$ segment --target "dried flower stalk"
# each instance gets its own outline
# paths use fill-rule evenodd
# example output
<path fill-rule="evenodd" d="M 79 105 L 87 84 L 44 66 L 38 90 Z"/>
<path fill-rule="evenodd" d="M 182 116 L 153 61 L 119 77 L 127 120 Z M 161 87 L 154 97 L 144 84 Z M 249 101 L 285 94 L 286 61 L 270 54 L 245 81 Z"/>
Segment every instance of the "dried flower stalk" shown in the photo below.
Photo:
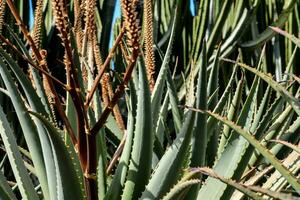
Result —
<path fill-rule="evenodd" d="M 64 0 L 53 0 L 52 3 L 53 10 L 55 18 L 55 23 L 56 27 L 59 31 L 60 32 L 60 36 L 63 41 L 68 40 L 68 37 L 66 37 L 69 32 L 68 23 L 68 17 L 66 7 L 64 3 Z"/>
<path fill-rule="evenodd" d="M 42 33 L 43 13 L 43 0 L 38 0 L 36 3 L 35 15 L 34 20 L 34 26 L 32 34 L 32 36 L 35 46 L 40 50 L 42 45 L 41 43 L 42 37 Z M 50 104 L 49 106 L 50 106 L 51 111 L 54 118 L 54 123 L 57 124 L 56 121 L 54 108 L 53 103 L 54 105 L 54 94 L 51 89 L 51 87 L 48 81 L 47 80 L 47 76 L 44 74 L 42 75 L 43 79 L 43 86 L 45 90 L 46 95 Z M 47 53 L 45 50 L 41 50 L 40 53 L 42 57 L 42 61 L 44 64 L 46 70 L 49 71 L 46 59 L 47 57 Z M 32 76 L 32 68 L 30 68 L 30 76 Z M 34 81 L 32 79 L 33 85 L 35 85 Z"/>
<path fill-rule="evenodd" d="M 75 106 L 76 112 L 78 136 L 78 153 L 82 170 L 84 172 L 85 188 L 87 195 L 87 199 L 97 199 L 97 184 L 96 179 L 97 159 L 94 153 L 96 150 L 96 141 L 89 133 L 89 122 L 82 97 L 82 94 L 80 90 L 79 80 L 77 70 L 73 62 L 71 44 L 69 40 L 70 32 L 67 12 L 66 7 L 64 0 L 53 0 L 52 5 L 54 12 L 55 19 L 57 29 L 59 30 L 62 41 L 65 48 L 65 56 L 64 63 L 66 68 L 67 76 L 67 80 L 70 80 L 70 95 Z M 83 47 L 84 50 L 84 44 Z"/>
<path fill-rule="evenodd" d="M 122 0 L 121 2 L 121 6 L 122 12 L 124 19 L 124 24 L 126 31 L 127 40 L 127 44 L 131 53 L 137 52 L 135 51 L 139 49 L 139 31 L 140 29 L 137 17 L 136 7 L 138 2 L 138 0 Z"/>
<path fill-rule="evenodd" d="M 123 121 L 122 117 L 118 104 L 116 104 L 113 109 L 113 113 L 115 117 L 116 121 L 117 124 L 122 131 L 126 130 L 125 129 L 124 121 Z M 109 98 L 111 100 L 113 97 L 114 92 L 110 81 L 109 80 L 109 75 L 108 77 L 107 86 Z M 108 105 L 107 103 L 106 107 Z"/>
<path fill-rule="evenodd" d="M 105 106 L 108 106 L 111 99 L 112 99 L 113 95 L 114 92 L 110 81 L 109 74 L 107 73 L 105 73 L 101 81 L 102 94 L 102 98 Z M 113 113 L 116 120 L 116 122 L 120 129 L 123 131 L 125 130 L 125 127 L 121 114 L 118 104 L 116 104 L 113 109 Z"/>
<path fill-rule="evenodd" d="M 86 0 L 84 5 L 85 9 L 84 15 L 85 27 L 84 33 L 82 39 L 82 50 L 81 48 L 82 55 L 82 59 L 95 60 L 97 61 L 95 62 L 99 62 L 99 55 L 96 59 L 95 49 L 97 49 L 96 45 L 95 44 L 97 39 L 96 38 L 96 34 L 95 13 L 96 1 L 94 0 Z M 91 62 L 87 62 L 92 66 L 87 66 L 83 61 L 81 66 L 85 76 L 83 76 L 87 78 L 87 73 L 89 70 L 92 74 L 94 68 L 92 63 Z M 87 81 L 87 79 L 86 78 L 86 83 Z M 89 49 L 90 51 L 87 50 Z M 86 69 L 89 68 L 91 69 Z"/>
<path fill-rule="evenodd" d="M 87 37 L 88 41 L 93 41 L 93 36 L 95 33 L 95 11 L 96 1 L 94 0 L 86 0 L 86 2 L 85 7 L 86 5 L 85 14 L 85 34 L 87 34 Z"/>
<path fill-rule="evenodd" d="M 110 51 L 105 61 L 101 67 L 98 67 L 99 72 L 95 79 L 90 91 L 87 95 L 86 98 L 85 105 L 85 109 L 87 109 L 97 88 L 98 84 L 99 84 L 102 77 L 106 69 L 109 65 L 110 62 L 113 57 L 114 53 L 116 50 L 124 34 L 124 29 L 122 29 Z"/>
<path fill-rule="evenodd" d="M 103 63 L 101 56 L 101 54 L 99 46 L 97 43 L 97 37 L 95 33 L 93 36 L 93 45 L 92 43 L 94 51 L 92 52 L 94 52 L 94 56 L 96 67 L 98 71 L 99 72 L 101 68 L 101 66 Z"/>
<path fill-rule="evenodd" d="M 6 0 L 0 0 L 0 34 L 2 31 L 4 22 L 4 18 L 6 5 Z"/>
<path fill-rule="evenodd" d="M 147 71 L 147 75 L 149 83 L 150 88 L 151 92 L 154 88 L 155 83 L 154 79 L 155 69 L 155 61 L 153 47 L 153 25 L 152 6 L 152 1 L 150 0 L 144 0 L 144 34 L 143 34 L 145 38 L 145 62 Z"/>
<path fill-rule="evenodd" d="M 124 19 L 124 25 L 126 32 L 127 40 L 127 44 L 129 48 L 130 54 L 127 61 L 127 65 L 125 74 L 123 78 L 123 82 L 117 87 L 113 96 L 109 104 L 105 108 L 100 118 L 93 127 L 90 132 L 91 135 L 96 135 L 101 128 L 102 128 L 106 121 L 109 115 L 112 111 L 114 107 L 117 103 L 119 99 L 122 95 L 131 77 L 132 72 L 137 60 L 139 52 L 139 32 L 140 28 L 138 22 L 136 10 L 137 0 L 129 1 L 131 0 L 123 0 L 121 3 L 122 12 Z"/>
<path fill-rule="evenodd" d="M 79 52 L 81 52 L 82 48 L 83 31 L 82 30 L 82 22 L 81 22 L 83 15 L 84 11 L 83 13 L 81 6 L 80 5 L 81 3 L 85 4 L 83 3 L 86 1 L 74 0 L 74 32 L 75 34 L 77 47 Z"/>
<path fill-rule="evenodd" d="M 107 106 L 110 100 L 109 101 L 108 87 L 108 83 L 109 75 L 106 73 L 105 73 L 102 78 L 101 83 L 101 89 L 102 99 L 104 103 L 105 106 Z"/>
<path fill-rule="evenodd" d="M 48 99 L 50 110 L 52 114 L 53 118 L 53 122 L 56 126 L 57 124 L 57 122 L 55 112 L 54 106 L 55 104 L 55 94 L 51 88 L 51 86 L 48 80 L 46 79 L 48 78 L 47 75 L 44 74 L 42 75 L 43 85 L 46 95 Z M 45 51 L 41 53 L 43 57 L 44 62 L 46 62 L 46 60 L 47 52 Z M 30 72 L 32 72 L 32 67 L 31 70 Z M 73 140 L 75 140 L 74 137 Z"/>
<path fill-rule="evenodd" d="M 46 74 L 45 76 L 43 73 L 43 86 L 45 90 L 45 92 L 47 96 L 50 103 L 50 104 L 52 103 L 54 98 L 54 94 L 51 89 L 51 87 L 48 81 L 47 80 Z M 48 70 L 47 61 L 46 63 L 47 51 L 45 50 L 41 50 L 43 51 L 40 51 L 42 57 L 42 61 L 47 68 Z"/>
<path fill-rule="evenodd" d="M 43 20 L 43 0 L 37 0 L 35 12 L 34 22 L 33 35 L 32 33 L 33 40 L 38 49 L 42 48 L 41 47 L 41 32 Z"/>

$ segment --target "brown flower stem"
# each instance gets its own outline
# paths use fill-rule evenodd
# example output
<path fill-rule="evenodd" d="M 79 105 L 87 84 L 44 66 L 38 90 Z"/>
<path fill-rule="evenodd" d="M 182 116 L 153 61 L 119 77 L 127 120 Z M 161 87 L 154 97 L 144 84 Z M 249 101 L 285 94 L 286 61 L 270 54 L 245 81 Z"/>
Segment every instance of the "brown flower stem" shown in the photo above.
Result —
<path fill-rule="evenodd" d="M 8 0 L 6 1 L 15 19 L 17 24 L 20 28 L 29 44 L 32 50 L 38 61 L 41 61 L 42 59 L 42 57 L 39 52 L 30 34 L 27 30 L 27 29 L 18 13 L 15 7 L 14 6 L 13 2 L 10 0 Z"/>
<path fill-rule="evenodd" d="M 0 40 L 10 47 L 19 57 L 28 63 L 33 67 L 49 78 L 51 79 L 63 88 L 63 89 L 68 90 L 67 86 L 59 80 L 53 76 L 48 72 L 39 67 L 33 62 L 30 60 L 19 51 L 9 40 L 3 37 L 3 35 L 0 35 Z"/>
<path fill-rule="evenodd" d="M 84 178 L 84 182 L 86 194 L 87 200 L 96 200 L 98 199 L 97 188 L 97 182 L 96 178 L 92 176 L 88 177 L 85 176 Z"/>
<path fill-rule="evenodd" d="M 112 87 L 108 73 L 105 73 L 102 78 L 101 81 L 101 89 L 102 99 L 104 103 L 104 106 L 107 106 L 112 97 L 114 92 Z M 125 127 L 120 110 L 118 104 L 114 105 L 113 114 L 116 120 L 117 124 L 122 132 L 123 133 L 125 129 Z"/>
<path fill-rule="evenodd" d="M 117 163 L 118 159 L 120 156 L 123 150 L 126 140 L 127 135 L 126 130 L 125 132 L 122 139 L 120 143 L 111 160 L 106 170 L 106 174 L 109 175 L 111 172 L 116 163 Z"/>
<path fill-rule="evenodd" d="M 90 200 L 94 200 L 98 199 L 97 192 L 97 184 L 96 175 L 97 167 L 97 163 L 96 150 L 97 152 L 96 145 L 96 136 L 94 135 L 88 134 L 87 137 L 87 162 L 85 172 L 84 174 L 85 184 L 87 195 L 87 199 Z"/>
<path fill-rule="evenodd" d="M 65 57 L 64 62 L 67 74 L 67 80 L 69 80 L 69 86 L 70 88 L 69 93 L 74 105 L 76 112 L 76 116 L 77 124 L 76 122 L 78 133 L 78 142 L 77 142 L 79 158 L 82 170 L 86 171 L 88 160 L 88 145 L 87 136 L 89 128 L 89 124 L 86 111 L 84 108 L 84 103 L 79 82 L 79 78 L 78 74 L 77 69 L 73 61 L 73 57 L 72 52 L 70 40 L 70 31 L 69 24 L 67 20 L 68 13 L 67 12 L 67 8 L 65 4 L 65 1 L 61 0 L 53 0 L 52 3 L 53 11 L 55 18 L 56 22 L 56 26 L 59 32 L 62 43 L 65 49 Z"/>
<path fill-rule="evenodd" d="M 123 120 L 122 117 L 118 104 L 116 104 L 113 109 L 113 114 L 116 120 L 117 124 L 122 132 L 123 133 L 125 129 L 125 125 Z M 112 85 L 109 79 L 109 75 L 107 78 L 108 78 L 107 80 L 107 84 L 106 84 L 108 92 L 109 99 L 110 101 L 113 96 L 114 91 L 113 90 Z M 108 100 L 107 103 L 104 105 L 108 105 Z"/>
<path fill-rule="evenodd" d="M 130 59 L 129 60 L 123 80 L 123 81 L 117 88 L 114 95 L 109 103 L 105 108 L 102 114 L 99 119 L 91 130 L 90 133 L 92 135 L 96 135 L 106 122 L 107 119 L 109 115 L 113 109 L 115 105 L 121 97 L 125 89 L 125 87 L 128 83 L 131 77 L 132 72 L 137 60 L 139 50 L 134 48 Z"/>
<path fill-rule="evenodd" d="M 122 38 L 125 32 L 123 27 L 121 30 L 121 31 L 115 41 L 113 46 L 110 51 L 108 56 L 107 57 L 98 74 L 96 77 L 94 82 L 91 88 L 91 90 L 88 94 L 86 98 L 85 105 L 85 107 L 86 111 L 88 107 L 96 90 L 99 83 L 106 69 L 109 65 L 110 62 L 113 57 L 114 53 Z"/>

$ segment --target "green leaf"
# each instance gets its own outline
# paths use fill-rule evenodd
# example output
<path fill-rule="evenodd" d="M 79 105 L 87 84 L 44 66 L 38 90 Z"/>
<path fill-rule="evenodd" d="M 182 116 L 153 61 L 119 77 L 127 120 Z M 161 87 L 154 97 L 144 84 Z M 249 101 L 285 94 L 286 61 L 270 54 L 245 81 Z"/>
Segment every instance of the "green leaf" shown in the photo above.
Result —
<path fill-rule="evenodd" d="M 258 76 L 266 82 L 276 91 L 292 106 L 297 114 L 300 115 L 300 104 L 299 99 L 295 98 L 292 94 L 277 82 L 272 79 L 272 77 L 264 73 L 259 71 L 256 69 L 249 66 L 245 64 L 236 62 L 228 59 L 222 59 L 224 60 L 233 63 L 237 64 L 241 67 L 246 69 L 249 71 L 250 71 Z"/>
<path fill-rule="evenodd" d="M 232 163 L 228 164 L 229 167 L 224 167 L 222 170 L 222 163 L 217 161 L 216 166 L 213 168 L 220 170 L 219 172 L 226 174 L 226 178 L 237 180 L 241 178 L 248 164 L 248 162 L 254 150 L 244 138 L 240 136 L 233 131 L 228 140 L 225 148 L 223 153 L 227 159 Z M 257 76 L 255 76 L 253 81 L 249 92 L 243 106 L 237 119 L 237 125 L 241 126 L 247 131 L 251 130 L 251 125 L 253 118 L 260 117 L 259 115 L 255 115 L 255 111 L 257 103 L 257 95 L 260 85 L 260 78 Z M 223 195 L 225 198 L 232 195 L 233 191 L 231 187 L 227 187 Z M 261 56 L 258 64 L 258 68 L 260 68 L 264 55 L 264 50 L 262 50 Z M 230 156 L 230 154 L 234 154 L 234 156 Z M 222 160 L 222 157 L 219 159 Z M 227 158 L 226 156 L 227 152 Z"/>
<path fill-rule="evenodd" d="M 12 189 L 11 188 L 8 184 L 6 179 L 1 170 L 0 172 L 0 199 L 5 200 L 17 200 L 17 199 L 13 193 Z"/>
<path fill-rule="evenodd" d="M 235 80 L 237 69 L 237 67 L 236 66 L 233 70 L 233 71 L 226 87 L 220 99 L 214 109 L 213 112 L 217 113 L 221 113 L 224 108 L 225 105 L 228 100 L 229 95 L 231 91 L 232 86 Z M 213 131 L 210 130 L 216 129 L 215 128 L 217 124 L 217 120 L 211 117 L 208 117 L 207 123 L 208 139 L 209 141 L 212 135 L 213 135 Z"/>
<path fill-rule="evenodd" d="M 172 51 L 172 47 L 175 35 L 175 28 L 176 16 L 175 14 L 172 26 L 171 34 L 166 52 L 165 56 L 164 56 L 162 65 L 161 65 L 159 73 L 155 83 L 155 86 L 151 96 L 151 101 L 153 120 L 154 125 L 153 127 L 155 131 L 157 124 L 159 115 L 159 111 L 161 104 L 161 100 L 162 100 L 165 83 L 166 78 L 166 74 L 169 66 L 170 58 Z"/>
<path fill-rule="evenodd" d="M 101 6 L 102 4 L 101 11 L 101 16 L 100 16 L 102 27 L 100 34 L 101 32 L 101 40 L 100 38 L 101 50 L 102 56 L 107 56 L 108 52 L 109 43 L 109 39 L 111 35 L 112 25 L 113 18 L 113 14 L 115 9 L 116 0 L 103 0 Z"/>
<path fill-rule="evenodd" d="M 99 200 L 104 199 L 106 191 L 107 191 L 107 176 L 106 172 L 107 162 L 107 148 L 105 138 L 106 134 L 104 129 L 102 127 L 96 137 L 97 142 L 97 146 L 98 166 L 97 178 L 98 188 L 98 196 Z M 97 91 L 94 98 L 95 113 L 96 112 L 101 109 L 99 99 L 99 95 Z M 98 116 L 96 115 L 97 120 L 99 115 L 100 115 L 100 111 Z M 80 164 L 78 167 L 80 168 Z M 97 101 L 98 98 L 98 102 Z"/>
<path fill-rule="evenodd" d="M 243 137 L 271 163 L 282 175 L 288 182 L 296 191 L 296 192 L 300 194 L 300 184 L 297 178 L 292 174 L 290 172 L 285 166 L 283 166 L 281 162 L 272 154 L 257 140 L 252 136 L 252 134 L 244 130 L 239 126 L 234 123 L 235 122 L 230 121 L 219 115 L 208 111 L 200 111 L 206 113 L 211 116 L 217 119 L 221 122 L 229 126 L 237 133 Z"/>
<path fill-rule="evenodd" d="M 22 87 L 24 91 L 31 108 L 33 111 L 38 112 L 45 116 L 49 117 L 52 116 L 48 114 L 45 109 L 46 107 L 43 105 L 42 100 L 38 95 L 31 84 L 30 80 L 27 77 L 22 71 L 14 60 L 4 50 L 0 48 L 0 54 L 5 60 L 10 68 L 14 73 L 17 79 Z M 50 143 L 45 130 L 42 124 L 38 119 L 33 119 L 34 123 L 36 124 L 37 130 L 41 144 L 42 151 L 43 157 L 48 159 L 44 159 L 47 176 L 48 185 L 50 194 L 55 193 L 56 189 L 55 178 L 54 180 L 55 175 L 55 171 L 54 162 L 51 149 Z M 43 194 L 47 197 L 47 193 Z"/>
<path fill-rule="evenodd" d="M 110 115 L 107 120 L 106 124 L 105 125 L 113 134 L 116 138 L 117 137 L 118 140 L 121 141 L 123 136 L 123 133 L 117 124 L 115 119 L 114 117 Z"/>
<path fill-rule="evenodd" d="M 36 92 L 40 98 L 42 103 L 43 103 L 43 110 L 44 108 L 47 112 L 49 116 L 54 122 L 54 117 L 46 94 L 44 89 L 42 81 L 39 73 L 38 70 L 34 69 L 33 67 L 29 66 L 32 70 L 33 80 L 36 88 Z M 17 44 L 23 53 L 30 61 L 34 62 L 31 57 L 29 52 L 24 44 L 20 39 L 8 25 L 7 27 L 10 33 L 15 40 Z M 8 60 L 7 57 L 11 58 L 2 48 L 1 54 L 5 57 L 8 62 L 12 63 L 16 62 L 12 59 L 14 61 L 12 62 Z M 16 76 L 20 76 L 24 74 L 20 71 L 16 73 L 15 69 L 14 71 L 16 75 Z M 27 87 L 31 87 L 31 85 L 30 83 Z M 28 85 L 26 84 L 25 84 L 25 86 Z M 25 87 L 24 86 L 24 85 L 21 86 Z M 43 111 L 38 111 L 41 112 Z"/>
<path fill-rule="evenodd" d="M 174 185 L 178 179 L 179 174 L 182 172 L 183 163 L 186 158 L 187 154 L 190 144 L 194 122 L 194 113 L 189 111 L 184 123 L 176 139 L 171 146 L 167 149 L 165 153 L 159 162 L 157 167 L 154 171 L 148 184 L 145 191 L 143 193 L 141 199 L 159 199 L 163 197 L 170 189 Z"/>
<path fill-rule="evenodd" d="M 268 28 L 265 30 L 257 36 L 257 37 L 250 41 L 245 42 L 241 44 L 241 47 L 246 48 L 253 48 L 258 47 L 262 45 L 274 36 L 274 31 L 270 28 Z M 281 27 L 284 25 L 288 18 L 290 14 L 293 10 L 294 5 L 296 4 L 296 0 L 287 0 L 286 2 L 285 0 L 284 6 L 282 11 L 275 22 L 272 23 L 272 26 L 277 27 Z"/>
<path fill-rule="evenodd" d="M 192 153 L 190 167 L 201 167 L 206 165 L 206 156 L 208 143 L 207 136 L 207 116 L 202 113 L 196 113 L 193 133 L 192 140 Z M 196 109 L 207 110 L 207 60 L 206 43 L 204 40 L 202 50 L 200 57 L 198 76 L 197 82 L 196 99 Z M 185 199 L 195 199 L 197 195 L 199 188 L 200 184 L 191 187 Z"/>
<path fill-rule="evenodd" d="M 48 136 L 50 140 L 51 144 L 52 151 L 55 163 L 56 171 L 56 176 L 57 188 L 56 199 L 66 199 L 83 200 L 84 193 L 81 189 L 80 185 L 81 181 L 80 182 L 80 177 L 78 177 L 71 159 L 78 159 L 78 157 L 71 157 L 66 147 L 62 138 L 62 133 L 57 130 L 48 120 L 41 115 L 35 112 L 31 112 L 29 113 L 41 120 L 44 124 L 48 132 Z"/>
<path fill-rule="evenodd" d="M 173 117 L 174 123 L 174 125 L 176 133 L 179 133 L 180 130 L 182 125 L 182 114 L 178 107 L 179 103 L 179 102 L 177 94 L 175 87 L 175 85 L 171 76 L 171 73 L 169 69 L 167 71 L 167 75 L 166 80 L 167 78 L 167 83 L 169 98 L 170 103 Z"/>
<path fill-rule="evenodd" d="M 208 175 L 216 179 L 221 181 L 226 184 L 231 186 L 247 195 L 248 196 L 252 199 L 257 200 L 262 200 L 264 199 L 257 194 L 251 190 L 246 186 L 240 184 L 230 179 L 225 178 L 217 174 L 212 170 L 208 168 L 198 168 L 194 170 L 196 170 L 200 172 Z"/>
<path fill-rule="evenodd" d="M 168 191 L 168 194 L 164 196 L 162 200 L 168 200 L 177 199 L 182 195 L 185 190 L 191 186 L 198 184 L 201 182 L 199 179 L 191 179 L 193 180 L 189 180 L 182 182 L 180 182 L 173 187 L 169 193 Z"/>
<path fill-rule="evenodd" d="M 227 114 L 227 118 L 230 120 L 234 120 L 237 116 L 238 112 L 238 109 L 241 103 L 243 91 L 244 84 L 244 80 L 243 79 L 239 81 L 236 89 L 234 93 L 234 95 L 230 104 L 229 109 Z M 220 140 L 218 148 L 218 152 L 217 154 L 219 158 L 224 150 L 225 146 L 226 145 L 230 135 L 230 129 L 228 126 L 224 126 Z"/>
<path fill-rule="evenodd" d="M 2 107 L 0 107 L 0 132 L 10 163 L 12 169 L 14 174 L 14 176 L 17 182 L 19 191 L 20 191 L 22 198 L 26 200 L 38 200 L 38 198 L 37 194 L 34 189 L 33 183 L 31 181 L 28 173 L 25 166 L 20 152 L 19 152 L 17 143 L 12 130 L 7 120 Z"/>
<path fill-rule="evenodd" d="M 195 121 L 193 135 L 193 140 L 192 153 L 191 162 L 190 166 L 193 167 L 204 166 L 206 158 L 205 159 L 207 144 L 207 116 L 202 113 L 196 113 L 195 117 Z M 206 46 L 206 42 L 204 41 L 201 55 L 199 64 L 199 69 L 197 82 L 196 103 L 196 107 L 197 109 L 206 110 L 207 108 L 207 63 Z"/>
<path fill-rule="evenodd" d="M 167 92 L 164 98 L 164 100 L 160 109 L 159 114 L 158 120 L 155 132 L 155 134 L 158 140 L 162 145 L 166 136 L 167 139 L 169 144 L 171 144 L 171 141 L 169 140 L 169 136 L 167 132 L 167 128 L 165 122 L 167 120 L 165 120 L 168 113 L 169 100 L 169 96 L 168 92 Z"/>
<path fill-rule="evenodd" d="M 251 10 L 244 8 L 243 13 L 239 19 L 238 18 L 238 22 L 235 28 L 234 29 L 224 42 L 221 47 L 221 51 L 220 53 L 222 57 L 225 57 L 229 55 L 235 50 L 237 45 L 238 45 L 238 41 L 240 41 L 240 39 L 244 34 L 246 30 L 247 32 L 247 28 L 250 24 L 255 16 L 253 11 L 255 8 Z M 212 60 L 213 56 L 212 56 L 209 61 L 209 64 Z"/>
<path fill-rule="evenodd" d="M 224 132 L 221 139 L 219 148 L 223 147 L 224 149 L 221 151 L 220 149 L 220 156 L 216 162 L 214 168 L 215 171 L 221 175 L 227 178 L 239 178 L 242 174 L 246 165 L 245 161 L 249 155 L 245 155 L 246 151 L 248 147 L 248 142 L 243 138 L 233 132 L 229 135 L 230 131 L 230 127 L 225 125 L 224 129 L 228 132 L 222 131 Z M 256 101 L 255 96 L 258 86 L 258 77 L 256 77 L 253 83 L 250 91 L 246 100 L 238 117 L 237 123 L 242 126 L 245 126 L 245 129 L 249 130 L 251 123 L 252 117 L 254 112 L 253 108 Z M 208 178 L 205 185 L 201 189 L 198 194 L 198 198 L 204 197 L 204 195 L 210 191 L 214 190 L 216 192 L 210 193 L 210 195 L 205 197 L 208 199 L 218 199 L 222 197 L 228 197 L 232 191 L 228 188 L 226 184 L 221 183 L 212 178 Z M 230 120 L 234 120 L 234 118 L 237 113 L 236 109 L 241 101 L 241 93 L 242 95 L 241 88 L 239 93 L 239 91 L 236 92 L 233 100 L 233 104 L 230 108 L 227 118 Z M 238 88 L 240 88 L 240 81 Z"/>
<path fill-rule="evenodd" d="M 226 0 L 222 2 L 222 7 L 220 13 L 219 11 L 215 24 L 214 22 L 213 31 L 212 29 L 210 36 L 209 34 L 209 39 L 207 43 L 207 54 L 210 55 L 212 54 L 214 47 L 217 43 L 217 41 L 221 35 L 222 33 L 223 24 L 224 24 L 230 12 L 229 13 L 232 4 L 230 0 Z"/>
<path fill-rule="evenodd" d="M 136 110 L 137 98 L 135 89 L 132 80 L 129 85 L 130 89 L 130 102 L 128 116 L 128 120 L 127 133 L 126 140 L 122 154 L 118 165 L 112 181 L 110 185 L 106 195 L 105 196 L 105 200 L 116 200 L 120 199 L 123 187 L 126 180 L 126 177 L 128 169 L 130 158 L 130 154 L 132 150 L 133 137 L 134 133 L 134 126 L 136 119 L 135 120 L 136 114 Z"/>
<path fill-rule="evenodd" d="M 270 140 L 271 142 L 275 142 L 281 144 L 282 144 L 292 149 L 300 154 L 300 147 L 297 146 L 288 142 L 281 140 Z"/>
<path fill-rule="evenodd" d="M 214 91 L 216 91 L 219 86 L 219 67 L 220 59 L 219 61 L 220 51 L 220 46 L 219 46 L 216 53 L 215 58 L 213 62 L 213 65 L 208 79 L 207 88 L 207 96 L 210 97 L 213 95 Z M 211 110 L 216 106 L 218 99 L 218 95 L 214 96 L 214 97 L 212 101 L 212 104 L 210 104 L 209 110 Z"/>
<path fill-rule="evenodd" d="M 6 66 L 0 58 L 0 73 L 7 90 L 9 93 L 20 124 L 30 153 L 32 157 L 32 160 L 34 165 L 45 197 L 49 197 L 49 191 L 47 179 L 47 174 L 44 160 L 42 151 L 43 152 L 39 138 L 39 134 L 33 121 L 28 113 L 23 101 L 15 84 L 13 81 L 11 76 Z"/>
<path fill-rule="evenodd" d="M 207 24 L 207 18 L 210 16 L 207 14 L 209 11 L 209 2 L 207 1 L 200 1 L 199 9 L 198 12 L 197 16 L 195 16 L 193 20 L 195 25 L 195 27 L 193 33 L 193 37 L 192 41 L 193 41 L 192 45 L 193 45 L 192 49 L 192 53 L 194 60 L 198 60 L 200 49 L 201 51 L 201 45 L 203 41 L 203 37 L 205 33 Z"/>
<path fill-rule="evenodd" d="M 268 178 L 264 183 L 262 186 L 262 188 L 270 189 L 272 191 L 283 191 L 284 189 L 288 184 L 285 178 L 283 177 L 281 173 L 275 170 Z M 282 162 L 282 164 L 288 168 L 293 174 L 297 174 L 300 168 L 300 156 L 298 152 L 292 151 Z"/>
<path fill-rule="evenodd" d="M 123 194 L 122 199 L 136 199 L 140 196 L 146 185 L 150 176 L 151 170 L 152 155 L 153 143 L 154 138 L 152 130 L 152 122 L 151 105 L 149 85 L 147 79 L 146 71 L 144 63 L 139 63 L 139 86 L 138 97 L 137 116 L 134 135 L 130 164 L 127 179 L 124 190 Z"/>
<path fill-rule="evenodd" d="M 300 127 L 300 116 L 298 116 L 295 120 L 289 127 L 287 130 L 283 130 L 285 131 L 283 135 L 279 138 L 282 140 L 291 140 L 296 141 L 298 140 L 300 135 L 298 134 L 297 134 Z M 271 147 L 270 151 L 275 154 L 279 152 L 283 145 L 281 144 L 277 144 Z"/>
<path fill-rule="evenodd" d="M 271 29 L 276 32 L 288 38 L 295 44 L 300 48 L 300 39 L 299 39 L 293 35 L 288 33 L 288 32 L 285 31 L 277 27 L 270 26 Z"/>

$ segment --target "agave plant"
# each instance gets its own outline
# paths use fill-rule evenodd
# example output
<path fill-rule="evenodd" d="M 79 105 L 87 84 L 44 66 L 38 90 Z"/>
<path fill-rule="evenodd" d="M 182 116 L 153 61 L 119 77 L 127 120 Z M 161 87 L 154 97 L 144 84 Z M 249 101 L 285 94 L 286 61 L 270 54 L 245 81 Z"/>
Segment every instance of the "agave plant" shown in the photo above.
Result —
<path fill-rule="evenodd" d="M 116 1 L 106 0 L 51 0 L 36 0 L 27 5 L 24 1 L 2 0 L 0 4 L 0 39 L 2 43 L 0 50 L 0 133 L 1 137 L 0 188 L 0 199 L 93 199 L 166 199 L 203 199 L 207 200 L 226 199 L 299 199 L 300 191 L 299 173 L 300 169 L 300 115 L 299 59 L 299 3 L 295 0 L 201 1 L 165 0 L 120 0 L 121 18 L 114 21 L 118 5 Z"/>

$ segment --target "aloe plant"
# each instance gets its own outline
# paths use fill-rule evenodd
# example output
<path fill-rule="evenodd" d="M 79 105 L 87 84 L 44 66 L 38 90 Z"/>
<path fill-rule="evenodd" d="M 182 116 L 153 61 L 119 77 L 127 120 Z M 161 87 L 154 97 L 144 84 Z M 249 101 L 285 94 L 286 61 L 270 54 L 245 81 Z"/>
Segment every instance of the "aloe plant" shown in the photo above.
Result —
<path fill-rule="evenodd" d="M 207 200 L 226 199 L 300 199 L 299 130 L 300 126 L 299 47 L 299 2 L 295 0 L 240 1 L 126 0 L 115 1 L 107 0 L 42 0 L 30 1 L 30 5 L 22 1 L 4 0 L 0 2 L 0 85 L 0 147 L 0 199 L 90 199 L 123 200 L 136 199 L 203 199 Z M 119 9 L 121 14 L 120 19 L 114 20 Z"/>

